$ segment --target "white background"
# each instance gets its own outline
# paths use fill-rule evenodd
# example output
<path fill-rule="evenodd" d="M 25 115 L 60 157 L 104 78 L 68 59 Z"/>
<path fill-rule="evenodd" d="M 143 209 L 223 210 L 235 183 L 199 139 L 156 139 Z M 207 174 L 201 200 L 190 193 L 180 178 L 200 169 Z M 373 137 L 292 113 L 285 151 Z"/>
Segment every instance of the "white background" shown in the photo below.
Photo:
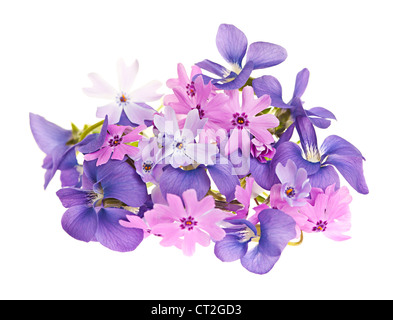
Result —
<path fill-rule="evenodd" d="M 389 1 L 180 1 L 35 1 L 1 1 L 0 10 L 1 169 L 0 246 L 0 299 L 337 299 L 393 299 L 393 251 L 391 237 L 393 226 L 393 186 L 391 141 L 392 119 L 392 22 Z M 260 276 L 247 272 L 238 262 L 222 263 L 214 256 L 212 244 L 209 248 L 198 247 L 194 257 L 185 257 L 178 249 L 161 247 L 157 239 L 149 238 L 132 253 L 114 253 L 96 243 L 85 243 L 74 240 L 62 230 L 60 222 L 64 209 L 55 194 L 60 186 L 58 174 L 47 189 L 43 191 L 44 171 L 41 166 L 44 155 L 37 147 L 29 129 L 28 112 L 37 113 L 65 128 L 70 128 L 71 121 L 80 126 L 96 123 L 95 112 L 100 102 L 85 96 L 80 88 L 91 86 L 86 74 L 96 72 L 116 85 L 116 60 L 122 56 L 129 64 L 136 58 L 141 64 L 136 84 L 142 85 L 153 79 L 164 81 L 175 76 L 177 63 L 182 62 L 188 70 L 192 64 L 206 58 L 225 64 L 215 47 L 215 36 L 220 23 L 233 23 L 247 35 L 249 42 L 264 41 L 280 44 L 288 50 L 288 59 L 279 66 L 257 72 L 252 75 L 272 74 L 281 80 L 286 100 L 292 95 L 296 73 L 306 66 L 311 72 L 309 86 L 304 96 L 305 107 L 323 106 L 332 111 L 338 119 L 328 130 L 318 130 L 319 143 L 329 134 L 340 135 L 358 147 L 366 158 L 364 169 L 370 191 L 368 196 L 359 195 L 353 189 L 351 241 L 335 242 L 317 234 L 306 234 L 302 246 L 285 248 L 280 260 L 269 274 Z M 170 93 L 163 85 L 162 92 Z"/>

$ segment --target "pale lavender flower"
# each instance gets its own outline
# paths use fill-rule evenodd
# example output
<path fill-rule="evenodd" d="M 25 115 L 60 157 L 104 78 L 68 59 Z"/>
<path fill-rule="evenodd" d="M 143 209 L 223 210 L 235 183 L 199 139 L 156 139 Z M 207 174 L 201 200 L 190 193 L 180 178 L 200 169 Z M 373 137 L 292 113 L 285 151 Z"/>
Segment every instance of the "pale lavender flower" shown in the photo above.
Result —
<path fill-rule="evenodd" d="M 303 168 L 298 169 L 296 165 L 292 160 L 288 160 L 285 167 L 280 163 L 278 163 L 276 169 L 276 173 L 281 182 L 281 186 L 280 193 L 282 199 L 288 202 L 289 206 L 303 206 L 306 202 L 306 198 L 309 194 L 311 190 L 311 185 L 308 178 L 307 171 Z"/>
<path fill-rule="evenodd" d="M 123 111 L 128 119 L 135 124 L 144 124 L 146 121 L 153 120 L 155 110 L 144 103 L 155 101 L 161 98 L 162 95 L 155 92 L 162 84 L 158 81 L 151 81 L 144 86 L 134 90 L 131 89 L 139 69 L 139 64 L 136 59 L 132 65 L 127 66 L 123 59 L 119 59 L 117 66 L 119 85 L 119 90 L 117 90 L 106 82 L 97 73 L 91 73 L 88 75 L 93 85 L 91 88 L 83 88 L 85 94 L 91 97 L 100 98 L 110 100 L 110 103 L 97 108 L 97 118 L 104 118 L 108 115 L 109 124 L 117 124 L 120 120 Z"/>
<path fill-rule="evenodd" d="M 202 143 L 196 143 L 195 140 L 199 131 L 203 128 L 207 120 L 208 119 L 200 119 L 198 110 L 196 109 L 190 111 L 187 116 L 183 129 L 181 131 L 179 128 L 175 113 L 171 107 L 165 107 L 165 116 L 157 115 L 154 118 L 154 123 L 160 133 L 164 138 L 165 144 L 162 149 L 158 161 L 166 159 L 175 168 L 183 166 L 187 166 L 195 163 L 199 164 L 210 165 L 214 164 L 218 150 L 217 146 L 214 144 Z"/>

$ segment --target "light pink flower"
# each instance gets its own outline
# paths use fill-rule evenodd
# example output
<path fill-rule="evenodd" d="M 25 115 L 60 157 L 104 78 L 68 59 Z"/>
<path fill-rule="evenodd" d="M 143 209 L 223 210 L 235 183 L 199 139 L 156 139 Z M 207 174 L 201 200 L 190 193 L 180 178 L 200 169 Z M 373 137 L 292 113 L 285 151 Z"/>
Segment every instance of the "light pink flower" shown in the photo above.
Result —
<path fill-rule="evenodd" d="M 243 206 L 244 207 L 236 211 L 236 215 L 231 216 L 226 220 L 239 219 L 246 219 L 248 215 L 250 206 L 250 202 L 252 198 L 252 190 L 254 182 L 254 180 L 251 176 L 246 178 L 246 184 L 244 189 L 240 185 L 236 186 L 235 193 L 235 197 Z"/>
<path fill-rule="evenodd" d="M 222 115 L 222 109 L 224 109 L 229 97 L 223 93 L 216 93 L 211 82 L 205 84 L 202 77 L 200 76 L 185 87 L 183 86 L 176 86 L 172 88 L 176 99 L 171 98 L 171 101 L 166 100 L 167 105 L 173 108 L 180 119 L 179 124 L 180 128 L 183 128 L 185 120 L 184 117 L 192 110 L 197 109 L 199 114 L 199 118 L 208 120 L 205 127 L 207 129 L 212 129 L 217 130 L 221 127 L 218 124 Z"/>
<path fill-rule="evenodd" d="M 149 235 L 153 234 L 157 236 L 161 236 L 160 234 L 156 234 L 152 233 L 152 227 L 157 224 L 165 222 L 169 223 L 173 223 L 173 219 L 171 218 L 158 213 L 159 214 L 149 215 L 144 215 L 143 219 L 136 215 L 126 215 L 128 221 L 123 220 L 119 220 L 120 225 L 124 227 L 131 228 L 142 229 L 144 232 L 144 238 L 148 237 Z"/>
<path fill-rule="evenodd" d="M 349 204 L 352 200 L 348 188 L 342 187 L 335 192 L 335 185 L 331 185 L 323 192 L 317 193 L 315 199 L 314 204 L 309 203 L 299 209 L 300 212 L 307 217 L 307 220 L 301 228 L 303 231 L 311 233 L 322 233 L 327 237 L 333 240 L 340 241 L 349 239 L 350 237 L 342 233 L 349 231 L 351 226 L 350 220 L 351 216 L 349 208 Z"/>
<path fill-rule="evenodd" d="M 97 166 L 107 163 L 110 158 L 114 160 L 123 160 L 124 156 L 127 155 L 131 157 L 135 157 L 139 153 L 139 148 L 125 144 L 143 139 L 139 133 L 147 127 L 144 125 L 139 126 L 133 129 L 133 128 L 126 126 L 108 125 L 107 131 L 108 131 L 103 145 L 98 151 L 85 155 L 84 158 L 87 161 L 98 159 Z M 125 132 L 129 132 L 128 133 L 124 135 Z"/>
<path fill-rule="evenodd" d="M 182 199 L 176 195 L 170 194 L 167 195 L 168 206 L 164 205 L 156 204 L 153 209 L 145 213 L 146 219 L 158 218 L 162 220 L 151 227 L 151 233 L 161 235 L 163 238 L 160 243 L 164 246 L 175 246 L 182 250 L 185 255 L 189 256 L 194 255 L 196 242 L 203 246 L 209 246 L 210 240 L 217 241 L 222 240 L 226 234 L 224 230 L 217 225 L 230 214 L 215 208 L 215 202 L 213 196 L 207 196 L 198 202 L 196 192 L 193 188 L 183 192 Z M 185 208 L 183 205 L 184 200 Z"/>
<path fill-rule="evenodd" d="M 256 115 L 271 105 L 271 100 L 268 95 L 264 95 L 259 98 L 255 99 L 253 87 L 247 85 L 242 92 L 242 100 L 240 105 L 238 90 L 224 91 L 230 98 L 225 109 L 221 110 L 220 120 L 217 124 L 231 132 L 229 139 L 225 147 L 225 151 L 228 155 L 240 148 L 244 150 L 250 150 L 250 135 L 254 136 L 259 142 L 267 145 L 273 143 L 274 139 L 272 135 L 268 130 L 270 128 L 274 128 L 279 125 L 279 121 L 276 116 L 270 114 Z"/>
<path fill-rule="evenodd" d="M 195 84 L 192 80 L 195 76 L 202 73 L 201 69 L 195 65 L 191 67 L 191 73 L 189 77 L 182 63 L 178 63 L 177 68 L 178 78 L 174 78 L 167 80 L 166 84 L 168 88 L 172 89 L 178 87 L 182 89 L 187 95 L 191 97 L 191 98 L 195 96 L 196 91 Z M 168 105 L 173 102 L 178 102 L 176 95 L 172 94 L 164 96 L 164 105 Z"/>

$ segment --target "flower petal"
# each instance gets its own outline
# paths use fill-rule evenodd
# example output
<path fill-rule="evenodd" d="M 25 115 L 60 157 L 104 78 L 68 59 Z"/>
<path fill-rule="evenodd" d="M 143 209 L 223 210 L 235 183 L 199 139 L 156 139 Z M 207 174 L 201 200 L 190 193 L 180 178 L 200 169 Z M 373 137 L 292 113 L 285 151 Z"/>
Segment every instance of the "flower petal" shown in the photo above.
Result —
<path fill-rule="evenodd" d="M 308 116 L 314 116 L 328 119 L 332 119 L 336 120 L 336 118 L 334 114 L 328 110 L 322 107 L 315 107 L 305 111 Z"/>
<path fill-rule="evenodd" d="M 139 103 L 150 102 L 155 101 L 161 98 L 163 94 L 156 93 L 156 89 L 157 91 L 162 85 L 162 83 L 158 81 L 154 80 L 152 81 L 151 81 L 145 85 L 131 92 L 131 98 L 132 102 Z"/>
<path fill-rule="evenodd" d="M 124 144 L 119 144 L 115 149 L 112 155 L 111 159 L 116 160 L 123 160 L 124 156 L 127 155 L 132 158 L 136 156 L 140 150 L 136 147 Z"/>
<path fill-rule="evenodd" d="M 340 187 L 340 179 L 335 169 L 331 166 L 322 166 L 317 172 L 309 176 L 310 183 L 312 187 L 316 188 L 320 188 L 324 190 L 329 186 L 333 184 L 335 184 L 337 189 L 338 188 Z"/>
<path fill-rule="evenodd" d="M 68 209 L 64 214 L 62 218 L 61 223 L 63 228 L 69 235 L 78 240 L 87 242 L 91 241 L 94 237 L 97 229 L 97 215 L 94 208 L 83 205 L 75 206 Z"/>
<path fill-rule="evenodd" d="M 252 176 L 255 180 L 258 185 L 264 189 L 268 190 L 272 189 L 270 188 L 275 184 L 280 183 L 275 173 L 275 166 L 272 166 L 272 161 L 268 161 L 264 163 L 259 162 L 256 158 L 252 157 L 250 159 L 250 171 Z"/>
<path fill-rule="evenodd" d="M 84 139 L 76 145 L 78 151 L 83 153 L 85 154 L 92 153 L 98 150 L 103 146 L 107 133 L 108 124 L 109 122 L 108 117 L 105 117 L 105 119 L 100 132 L 99 134 L 91 134 L 89 135 Z"/>
<path fill-rule="evenodd" d="M 30 127 L 35 140 L 40 149 L 47 154 L 51 153 L 58 145 L 66 145 L 67 141 L 71 139 L 72 135 L 72 130 L 66 130 L 53 123 L 48 121 L 43 117 L 37 114 L 29 113 L 30 121 Z"/>
<path fill-rule="evenodd" d="M 100 183 L 104 193 L 104 199 L 109 198 L 115 198 L 125 203 L 129 206 L 135 207 L 139 207 L 145 203 L 147 199 L 147 193 L 146 184 L 142 181 L 140 177 L 132 167 L 131 165 L 126 162 L 122 162 L 115 160 L 109 160 L 107 164 L 97 167 L 97 179 Z"/>
<path fill-rule="evenodd" d="M 102 208 L 98 213 L 98 223 L 96 235 L 96 239 L 104 246 L 112 250 L 122 252 L 134 251 L 136 248 L 142 241 L 144 236 L 143 230 L 134 228 L 125 228 L 119 224 L 119 220 L 126 220 L 126 215 L 130 213 L 126 210 L 117 208 Z"/>
<path fill-rule="evenodd" d="M 242 265 L 251 272 L 259 274 L 264 274 L 270 271 L 278 260 L 283 250 L 291 239 L 293 239 L 296 235 L 296 231 L 295 229 L 296 223 L 293 218 L 281 211 L 276 209 L 265 209 L 257 216 L 260 222 L 261 232 L 261 237 L 258 245 L 252 250 L 248 252 L 241 260 Z"/>
<path fill-rule="evenodd" d="M 294 184 L 294 178 L 297 171 L 297 168 L 295 163 L 290 159 L 285 163 L 278 163 L 275 170 L 277 176 L 282 184 L 288 183 L 290 184 Z"/>
<path fill-rule="evenodd" d="M 201 68 L 218 76 L 223 77 L 227 74 L 231 73 L 230 72 L 229 70 L 221 65 L 206 59 L 202 61 L 195 64 Z"/>
<path fill-rule="evenodd" d="M 192 140 L 194 140 L 193 138 L 197 136 L 198 132 L 198 130 L 201 130 L 204 126 L 208 119 L 204 118 L 205 119 L 200 119 L 198 109 L 194 109 L 190 111 L 189 111 L 186 118 L 183 130 L 183 136 L 185 131 L 190 131 L 192 134 Z"/>
<path fill-rule="evenodd" d="M 254 65 L 254 69 L 261 69 L 266 68 L 277 65 L 283 62 L 287 57 L 287 51 L 282 47 L 278 45 L 270 43 L 264 42 L 253 42 L 249 47 L 247 53 L 247 62 L 252 61 Z"/>
<path fill-rule="evenodd" d="M 303 158 L 302 151 L 298 145 L 294 143 L 289 141 L 290 142 L 285 142 L 279 145 L 280 146 L 276 149 L 276 153 L 272 160 L 272 169 L 276 170 L 275 169 L 278 163 L 286 164 L 288 160 L 292 160 L 296 164 L 297 168 L 304 168 L 307 172 L 309 176 L 319 171 L 321 165 L 320 162 L 310 162 Z"/>
<path fill-rule="evenodd" d="M 234 26 L 229 24 L 221 24 L 219 27 L 216 38 L 216 43 L 218 50 L 223 58 L 228 62 L 232 64 L 236 64 L 241 67 L 243 58 L 245 55 L 247 48 L 247 39 L 243 32 Z"/>
<path fill-rule="evenodd" d="M 122 110 L 123 109 L 114 102 L 112 102 L 108 104 L 97 108 L 96 115 L 99 118 L 103 118 L 108 117 L 108 123 L 111 124 L 115 124 L 119 122 L 121 116 Z"/>
<path fill-rule="evenodd" d="M 126 65 L 124 60 L 120 58 L 117 64 L 118 78 L 120 90 L 125 93 L 126 93 L 130 92 L 133 84 L 138 72 L 139 68 L 139 62 L 136 60 L 129 66 Z"/>
<path fill-rule="evenodd" d="M 248 242 L 240 242 L 238 235 L 227 234 L 223 240 L 216 242 L 214 252 L 218 259 L 224 262 L 232 262 L 242 258 L 247 252 L 248 248 Z"/>
<path fill-rule="evenodd" d="M 272 135 L 267 129 L 274 128 L 278 126 L 279 125 L 279 121 L 276 116 L 275 116 L 271 114 L 264 114 L 257 117 L 254 117 L 250 119 L 250 131 L 255 137 L 258 141 L 268 145 L 274 143 L 274 139 Z"/>
<path fill-rule="evenodd" d="M 259 78 L 253 80 L 252 85 L 258 98 L 264 95 L 269 95 L 271 99 L 271 105 L 275 107 L 285 109 L 289 109 L 293 107 L 283 102 L 282 96 L 282 88 L 280 83 L 275 77 L 266 75 Z"/>
<path fill-rule="evenodd" d="M 83 92 L 87 95 L 91 97 L 107 99 L 112 99 L 116 96 L 117 92 L 114 88 L 110 85 L 97 74 L 95 73 L 89 73 L 88 76 L 92 83 L 92 87 L 90 88 L 83 88 Z"/>
<path fill-rule="evenodd" d="M 316 155 L 319 156 L 319 152 L 317 140 L 317 137 L 314 126 L 308 118 L 304 116 L 298 116 L 296 119 L 296 128 L 299 135 L 300 140 L 304 154 L 305 154 L 307 159 L 312 158 L 312 155 Z"/>
<path fill-rule="evenodd" d="M 82 205 L 86 206 L 90 204 L 89 197 L 89 191 L 84 190 L 76 188 L 65 188 L 58 190 L 56 194 L 59 198 L 65 208 L 70 208 L 74 206 Z"/>
<path fill-rule="evenodd" d="M 233 167 L 231 163 L 227 159 L 220 156 L 216 164 L 211 166 L 207 167 L 210 175 L 221 194 L 223 194 L 228 202 L 232 201 L 235 197 L 235 193 L 236 187 L 240 185 L 239 179 L 238 179 Z"/>
<path fill-rule="evenodd" d="M 205 196 L 208 191 L 210 187 L 210 180 L 204 168 L 201 166 L 193 170 L 183 170 L 179 168 L 176 169 L 171 166 L 167 166 L 164 170 L 160 179 L 160 185 L 163 196 L 165 197 L 168 193 L 177 195 L 180 197 L 182 196 L 183 192 L 189 189 L 195 189 L 197 193 L 198 200 L 200 200 Z"/>
<path fill-rule="evenodd" d="M 189 143 L 187 145 L 185 153 L 188 156 L 196 162 L 200 164 L 209 165 L 213 165 L 215 162 L 217 152 L 218 154 L 218 149 L 216 145 L 211 144 Z"/>
<path fill-rule="evenodd" d="M 156 113 L 157 112 L 153 108 L 146 104 L 140 103 L 134 103 L 132 102 L 124 106 L 124 111 L 128 118 L 131 122 L 140 125 L 144 125 L 146 120 L 153 120 Z"/>
<path fill-rule="evenodd" d="M 304 93 L 307 87 L 309 79 L 310 72 L 309 71 L 306 67 L 297 74 L 294 92 L 293 97 L 296 97 L 301 98 Z"/>
<path fill-rule="evenodd" d="M 225 212 L 218 209 L 213 209 L 215 210 L 212 210 L 208 213 L 198 218 L 198 227 L 202 229 L 208 233 L 213 241 L 218 241 L 222 240 L 225 236 L 226 234 L 224 230 L 217 225 L 217 223 L 222 221 L 223 220 L 228 217 L 228 213 L 225 213 Z"/>
<path fill-rule="evenodd" d="M 365 179 L 363 171 L 363 157 L 359 150 L 350 143 L 339 136 L 332 135 L 326 138 L 321 147 L 323 151 L 322 162 L 325 164 L 329 164 L 335 166 L 336 168 L 353 188 L 361 194 L 368 194 L 369 191 Z"/>
<path fill-rule="evenodd" d="M 240 73 L 232 80 L 231 79 L 230 81 L 231 77 L 228 77 L 228 81 L 224 81 L 223 83 L 213 83 L 216 88 L 224 90 L 233 90 L 241 88 L 247 81 L 249 78 L 252 72 L 253 68 L 253 63 L 254 62 L 250 61 L 245 64 L 245 65 Z"/>

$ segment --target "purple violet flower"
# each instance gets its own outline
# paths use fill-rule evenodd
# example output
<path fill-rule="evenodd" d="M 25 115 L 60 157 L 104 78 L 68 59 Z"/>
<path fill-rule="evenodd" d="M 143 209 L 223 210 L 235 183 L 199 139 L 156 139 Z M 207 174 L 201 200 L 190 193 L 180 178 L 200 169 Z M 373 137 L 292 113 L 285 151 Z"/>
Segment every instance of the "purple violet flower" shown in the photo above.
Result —
<path fill-rule="evenodd" d="M 58 169 L 62 172 L 60 177 L 63 187 L 70 186 L 79 186 L 80 182 L 80 171 L 75 152 L 74 147 L 66 144 L 72 139 L 72 131 L 64 129 L 36 114 L 30 113 L 30 127 L 35 140 L 40 149 L 46 154 L 42 167 L 46 170 L 44 188 L 46 188 Z"/>
<path fill-rule="evenodd" d="M 244 33 L 233 25 L 227 24 L 221 24 L 218 29 L 216 39 L 216 43 L 218 50 L 221 55 L 231 66 L 233 70 L 229 70 L 221 65 L 206 59 L 195 65 L 220 77 L 216 79 L 203 75 L 203 77 L 206 83 L 210 81 L 219 89 L 231 90 L 241 88 L 248 80 L 253 70 L 266 68 L 277 65 L 284 61 L 287 57 L 287 53 L 285 49 L 280 46 L 271 43 L 263 42 L 255 42 L 248 46 L 248 42 Z M 245 65 L 243 65 L 243 59 L 247 51 L 247 55 Z"/>
<path fill-rule="evenodd" d="M 340 185 L 340 179 L 335 169 L 337 169 L 352 187 L 358 192 L 366 195 L 369 191 L 365 179 L 363 171 L 363 157 L 360 151 L 350 143 L 339 136 L 333 135 L 327 137 L 319 149 L 315 130 L 310 120 L 306 117 L 299 117 L 296 124 L 299 134 L 302 148 L 292 142 L 284 142 L 278 147 L 270 168 L 274 170 L 278 163 L 285 163 L 290 159 L 296 164 L 297 168 L 304 168 L 307 172 L 312 187 L 324 189 L 330 185 L 335 184 L 338 189 Z"/>
<path fill-rule="evenodd" d="M 292 98 L 288 103 L 284 103 L 282 99 L 282 88 L 280 83 L 274 76 L 263 76 L 254 80 L 252 84 L 256 95 L 259 97 L 266 94 L 270 96 L 272 106 L 284 109 L 290 109 L 292 118 L 295 123 L 297 117 L 308 117 L 314 125 L 320 128 L 328 128 L 332 122 L 328 119 L 336 119 L 333 113 L 326 109 L 321 107 L 315 107 L 305 111 L 301 98 L 307 88 L 309 77 L 309 70 L 305 68 L 297 74 L 294 92 Z"/>
<path fill-rule="evenodd" d="M 120 219 L 127 220 L 126 216 L 132 213 L 120 207 L 109 207 L 104 204 L 106 199 L 116 199 L 121 204 L 125 206 L 138 207 L 142 206 L 148 198 L 146 186 L 142 181 L 133 168 L 126 162 L 110 160 L 106 164 L 96 167 L 96 161 L 85 161 L 83 167 L 83 179 L 82 189 L 74 188 L 64 188 L 59 190 L 57 194 L 63 205 L 67 209 L 62 218 L 62 227 L 69 235 L 78 240 L 87 242 L 92 241 L 98 241 L 104 246 L 112 250 L 124 252 L 134 250 L 143 239 L 143 231 L 139 229 L 127 228 L 122 227 L 119 223 Z"/>
<path fill-rule="evenodd" d="M 222 261 L 227 262 L 231 262 L 240 259 L 242 265 L 249 271 L 258 274 L 264 274 L 270 271 L 279 259 L 282 252 L 290 240 L 296 237 L 295 225 L 296 224 L 292 217 L 277 209 L 264 209 L 258 215 L 260 234 L 258 244 L 253 248 L 249 250 L 249 244 L 253 239 L 257 240 L 258 236 L 258 232 L 255 226 L 249 221 L 241 219 L 239 220 L 226 220 L 232 225 L 225 229 L 226 235 L 223 240 L 216 242 L 214 251 L 216 256 Z"/>

